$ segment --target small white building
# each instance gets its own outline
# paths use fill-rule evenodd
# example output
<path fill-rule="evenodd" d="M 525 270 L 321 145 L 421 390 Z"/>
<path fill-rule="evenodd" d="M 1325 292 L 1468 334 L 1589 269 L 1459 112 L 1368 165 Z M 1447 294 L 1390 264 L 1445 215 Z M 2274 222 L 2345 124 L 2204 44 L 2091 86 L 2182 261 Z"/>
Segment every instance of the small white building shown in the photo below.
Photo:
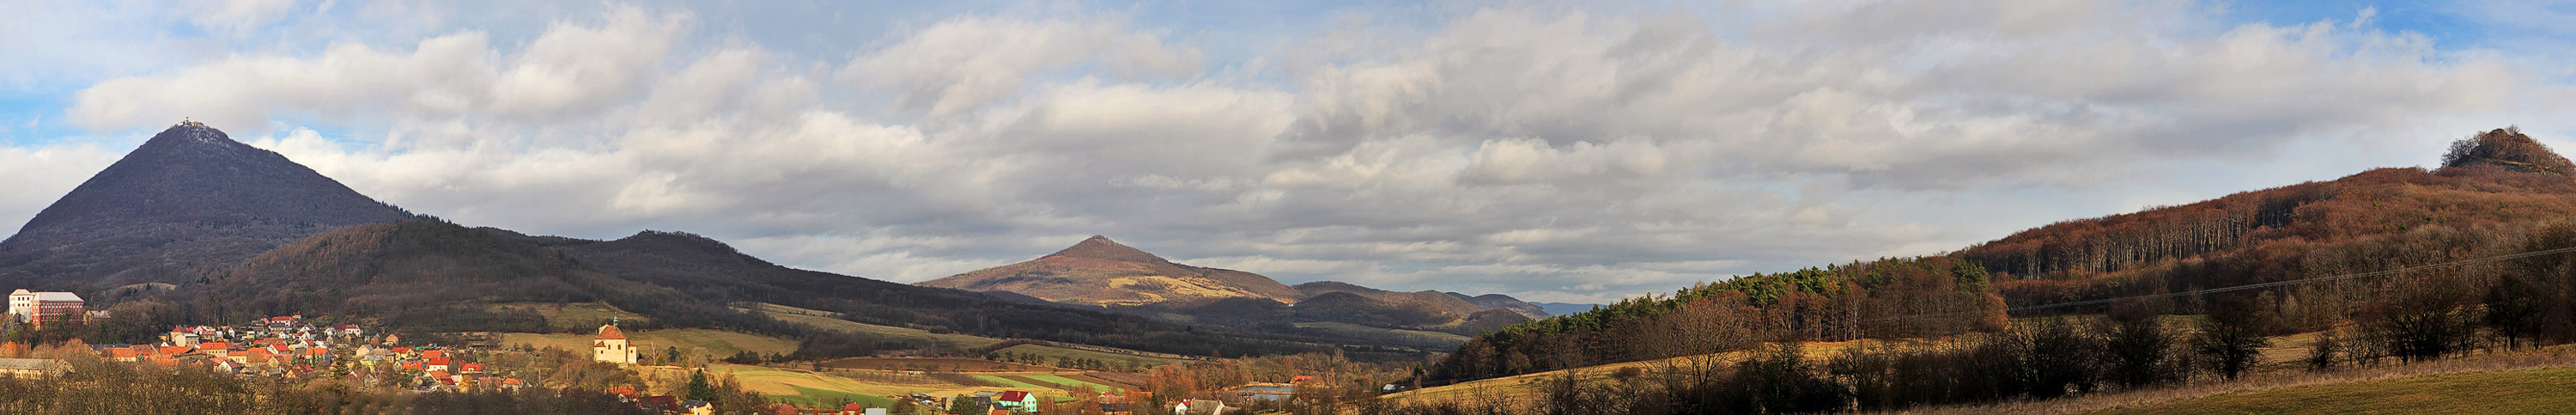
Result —
<path fill-rule="evenodd" d="M 596 361 L 624 364 L 635 364 L 639 362 L 638 353 L 630 346 L 629 341 L 614 324 L 600 326 L 594 345 L 594 357 Z"/>

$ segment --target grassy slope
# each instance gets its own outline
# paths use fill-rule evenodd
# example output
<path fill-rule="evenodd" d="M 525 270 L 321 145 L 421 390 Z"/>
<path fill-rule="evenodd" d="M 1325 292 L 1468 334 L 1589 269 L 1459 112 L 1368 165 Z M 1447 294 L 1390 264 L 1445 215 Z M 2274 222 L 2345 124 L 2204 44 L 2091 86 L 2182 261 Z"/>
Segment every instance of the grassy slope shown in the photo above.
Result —
<path fill-rule="evenodd" d="M 1445 332 L 1381 328 L 1334 322 L 1311 322 L 1307 323 L 1295 323 L 1296 327 L 1312 329 L 1323 329 L 1334 333 L 1357 336 L 1393 336 L 1403 338 L 1405 344 L 1456 344 L 1465 343 L 1470 337 Z"/>
<path fill-rule="evenodd" d="M 827 312 L 763 303 L 749 303 L 758 310 L 783 321 L 810 325 L 824 329 L 866 333 L 893 339 L 950 345 L 962 349 L 972 349 L 991 345 L 1003 340 L 963 334 L 943 334 L 910 328 L 875 325 L 853 322 L 832 317 Z M 1087 346 L 1083 349 L 1034 345 L 1018 345 L 1002 350 L 1013 353 L 1034 354 L 1052 360 L 1061 357 L 1098 360 L 1108 362 L 1137 362 L 1148 368 L 1168 363 L 1174 359 L 1156 354 L 1093 346 Z M 1101 350 L 1086 350 L 1094 347 Z"/>
<path fill-rule="evenodd" d="M 763 354 L 794 352 L 798 343 L 792 340 L 735 332 L 704 329 L 671 329 L 646 331 L 626 332 L 633 346 L 649 353 L 660 353 L 668 347 L 678 347 L 686 354 L 723 358 L 745 350 Z M 580 334 L 502 333 L 501 344 L 506 346 L 526 343 L 540 348 L 552 347 L 576 351 L 589 351 L 594 335 Z"/>
<path fill-rule="evenodd" d="M 1125 391 L 1121 388 L 1104 384 L 1068 378 L 1062 376 L 1052 375 L 1030 375 L 1025 377 L 1039 381 L 1052 383 L 1069 387 L 1074 387 L 1087 385 L 1098 391 Z"/>
<path fill-rule="evenodd" d="M 1053 365 L 1055 359 L 1061 358 L 1092 359 L 1107 362 L 1135 362 L 1148 369 L 1168 363 L 1173 360 L 1159 357 L 1112 353 L 1028 344 L 1004 348 L 1001 352 L 1042 356 L 1048 360 L 1042 363 Z"/>
<path fill-rule="evenodd" d="M 747 303 L 760 311 L 779 320 L 827 329 L 871 334 L 890 339 L 949 345 L 964 349 L 987 346 L 1002 340 L 963 334 L 941 334 L 913 328 L 873 325 L 838 319 L 828 312 L 764 303 Z"/>
<path fill-rule="evenodd" d="M 2259 414 L 2290 414 L 2440 413 L 2447 414 L 2491 413 L 2576 413 L 2576 393 L 2568 393 L 2569 388 L 2576 387 L 2576 368 L 2549 369 L 2457 374 L 2408 379 L 2311 386 L 2242 394 L 2229 394 L 2162 405 L 2104 411 L 2098 414 L 2225 413 Z"/>
<path fill-rule="evenodd" d="M 486 305 L 487 310 L 506 313 L 515 312 L 533 312 L 543 317 L 551 325 L 560 329 L 592 329 L 615 320 L 630 323 L 649 321 L 648 317 L 622 310 L 602 302 L 586 302 L 584 303 L 509 303 Z"/>

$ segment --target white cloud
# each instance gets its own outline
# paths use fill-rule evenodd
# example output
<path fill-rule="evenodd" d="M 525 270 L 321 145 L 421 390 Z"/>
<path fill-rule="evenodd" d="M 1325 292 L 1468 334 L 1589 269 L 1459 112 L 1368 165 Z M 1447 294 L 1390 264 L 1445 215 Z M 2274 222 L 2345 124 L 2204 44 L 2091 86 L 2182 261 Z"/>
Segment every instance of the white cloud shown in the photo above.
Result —
<path fill-rule="evenodd" d="M 943 116 L 976 109 L 1014 94 L 1033 77 L 1054 70 L 1092 64 L 1111 74 L 1185 77 L 1197 74 L 1202 53 L 1191 47 L 1166 44 L 1157 33 L 1131 30 L 1122 18 L 1041 19 L 965 16 L 947 19 L 902 36 L 899 42 L 865 53 L 848 62 L 840 77 L 861 85 L 900 92 L 896 103 L 905 108 Z"/>
<path fill-rule="evenodd" d="M 94 144 L 27 147 L 0 146 L 0 178 L 7 178 L 7 187 L 0 191 L 0 224 L 18 225 L 26 222 L 55 200 L 67 194 L 90 176 L 102 170 L 120 158 L 121 154 Z M 13 226 L 8 229 L 13 234 L 17 229 Z"/>
<path fill-rule="evenodd" d="M 384 200 L 465 223 L 590 238 L 616 238 L 644 229 L 703 232 L 784 264 L 908 282 L 1033 258 L 1095 233 L 1193 264 L 1265 272 L 1285 281 L 1346 280 L 1388 289 L 1510 293 L 1536 300 L 1597 301 L 1738 275 L 1883 256 L 1931 254 L 2035 224 L 2134 207 L 2140 194 L 2194 198 L 2341 174 L 2433 152 L 2442 139 L 2536 114 L 2562 114 L 2573 94 L 2530 63 L 2347 22 L 2224 25 L 2213 10 L 2190 4 L 2034 1 L 2017 3 L 1930 2 L 1774 5 L 1740 11 L 1754 18 L 1606 12 L 1573 7 L 1476 7 L 1421 20 L 1346 18 L 1333 30 L 1278 39 L 1094 14 L 939 16 L 824 52 L 758 42 L 731 16 L 611 6 L 527 25 L 421 30 L 459 14 L 426 6 L 401 28 L 430 34 L 391 42 L 352 40 L 314 51 L 242 51 L 186 67 L 110 77 L 78 92 L 66 112 L 75 123 L 106 132 L 159 127 L 182 115 L 208 121 Z M 56 162 L 49 170 L 0 173 L 63 175 L 86 162 Z M 2530 116 L 2526 130 L 2567 129 Z"/>

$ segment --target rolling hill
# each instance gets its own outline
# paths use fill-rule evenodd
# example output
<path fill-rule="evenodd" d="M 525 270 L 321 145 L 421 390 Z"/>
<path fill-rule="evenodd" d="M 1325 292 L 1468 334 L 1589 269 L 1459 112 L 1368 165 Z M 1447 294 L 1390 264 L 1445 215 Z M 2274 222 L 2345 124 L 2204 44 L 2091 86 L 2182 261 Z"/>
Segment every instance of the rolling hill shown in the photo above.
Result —
<path fill-rule="evenodd" d="M 1134 306 L 1234 298 L 1258 298 L 1293 303 L 1305 296 L 1296 290 L 1261 275 L 1238 271 L 1180 265 L 1143 251 L 1117 243 L 1103 236 L 1093 236 L 1063 250 L 1032 260 L 921 282 L 922 286 L 978 291 L 1008 291 L 1051 301 L 1094 306 Z"/>
<path fill-rule="evenodd" d="M 1940 255 L 1863 261 L 1739 278 L 1681 289 L 1669 296 L 1634 298 L 1588 311 L 1515 325 L 1472 340 L 1431 370 L 1432 380 L 1474 380 L 1577 367 L 1737 350 L 1770 341 L 1838 341 L 1865 338 L 1916 338 L 2005 329 L 2006 308 L 2048 305 L 2015 313 L 2026 315 L 2078 313 L 2200 314 L 2222 303 L 2238 304 L 2267 321 L 2266 333 L 2315 332 L 2386 314 L 2393 304 L 2467 305 L 2483 298 L 2517 298 L 2533 306 L 2530 336 L 2576 340 L 2576 277 L 2576 253 L 2495 259 L 2576 246 L 2576 182 L 2568 161 L 2516 129 L 2497 129 L 2456 141 L 2439 168 L 2380 168 L 2336 179 L 2244 192 L 2206 201 L 2050 224 Z M 2200 290 L 2274 283 L 2278 288 L 2199 294 Z"/>
<path fill-rule="evenodd" d="M 988 292 L 1000 298 L 1021 299 L 1096 307 L 1135 314 L 1173 317 L 1185 321 L 1275 332 L 1302 332 L 1324 338 L 1352 338 L 1352 328 L 1377 328 L 1362 338 L 1383 338 L 1408 347 L 1447 347 L 1449 342 L 1423 339 L 1401 331 L 1435 331 L 1471 335 L 1549 314 L 1539 307 L 1501 294 L 1474 296 L 1436 291 L 1394 292 L 1334 281 L 1320 281 L 1288 286 L 1256 273 L 1181 265 L 1101 236 L 1093 236 L 1061 251 L 1028 261 L 989 268 L 923 282 L 918 285 Z M 1314 326 L 1294 323 L 1343 323 L 1351 326 Z"/>

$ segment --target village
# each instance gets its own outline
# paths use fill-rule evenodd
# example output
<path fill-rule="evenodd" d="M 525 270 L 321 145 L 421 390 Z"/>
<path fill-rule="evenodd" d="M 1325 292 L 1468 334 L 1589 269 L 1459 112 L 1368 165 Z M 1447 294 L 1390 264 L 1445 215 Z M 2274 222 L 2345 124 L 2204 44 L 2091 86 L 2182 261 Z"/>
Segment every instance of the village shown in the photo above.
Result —
<path fill-rule="evenodd" d="M 538 386 L 547 368 L 531 367 L 532 356 L 554 349 L 505 348 L 487 344 L 446 344 L 406 340 L 401 334 L 319 316 L 290 315 L 261 318 L 232 325 L 173 326 L 153 344 L 82 344 L 75 340 L 63 346 L 85 348 L 104 361 L 172 368 L 193 368 L 240 377 L 291 383 L 333 380 L 349 381 L 362 386 L 424 393 L 445 392 L 511 391 Z M 964 391 L 945 397 L 917 391 L 859 402 L 777 402 L 775 414 L 807 415 L 968 414 L 989 415 L 1036 414 L 1089 414 L 1118 415 L 1139 413 L 1222 414 L 1239 412 L 1244 404 L 1292 400 L 1298 387 L 1314 379 L 1301 375 L 1287 383 L 1253 383 L 1218 392 L 1215 399 L 1180 399 L 1149 409 L 1139 404 L 1152 401 L 1153 392 L 1117 388 L 1068 388 L 1044 382 L 1019 385 L 1038 387 Z M 635 373 L 637 379 L 674 379 L 705 375 L 708 365 L 643 364 L 653 345 L 639 344 L 612 320 L 589 335 L 587 360 Z M 33 328 L 87 323 L 111 317 L 103 312 L 88 310 L 80 296 L 62 292 L 33 292 L 22 289 L 11 294 L 7 321 Z M 671 394 L 653 394 L 642 384 L 601 384 L 597 389 L 644 409 L 673 414 L 714 414 L 714 404 Z M 43 378 L 71 367 L 58 359 L 0 358 L 0 377 Z M 864 377 L 866 373 L 923 374 L 919 370 L 833 369 L 815 365 L 817 374 Z"/>

